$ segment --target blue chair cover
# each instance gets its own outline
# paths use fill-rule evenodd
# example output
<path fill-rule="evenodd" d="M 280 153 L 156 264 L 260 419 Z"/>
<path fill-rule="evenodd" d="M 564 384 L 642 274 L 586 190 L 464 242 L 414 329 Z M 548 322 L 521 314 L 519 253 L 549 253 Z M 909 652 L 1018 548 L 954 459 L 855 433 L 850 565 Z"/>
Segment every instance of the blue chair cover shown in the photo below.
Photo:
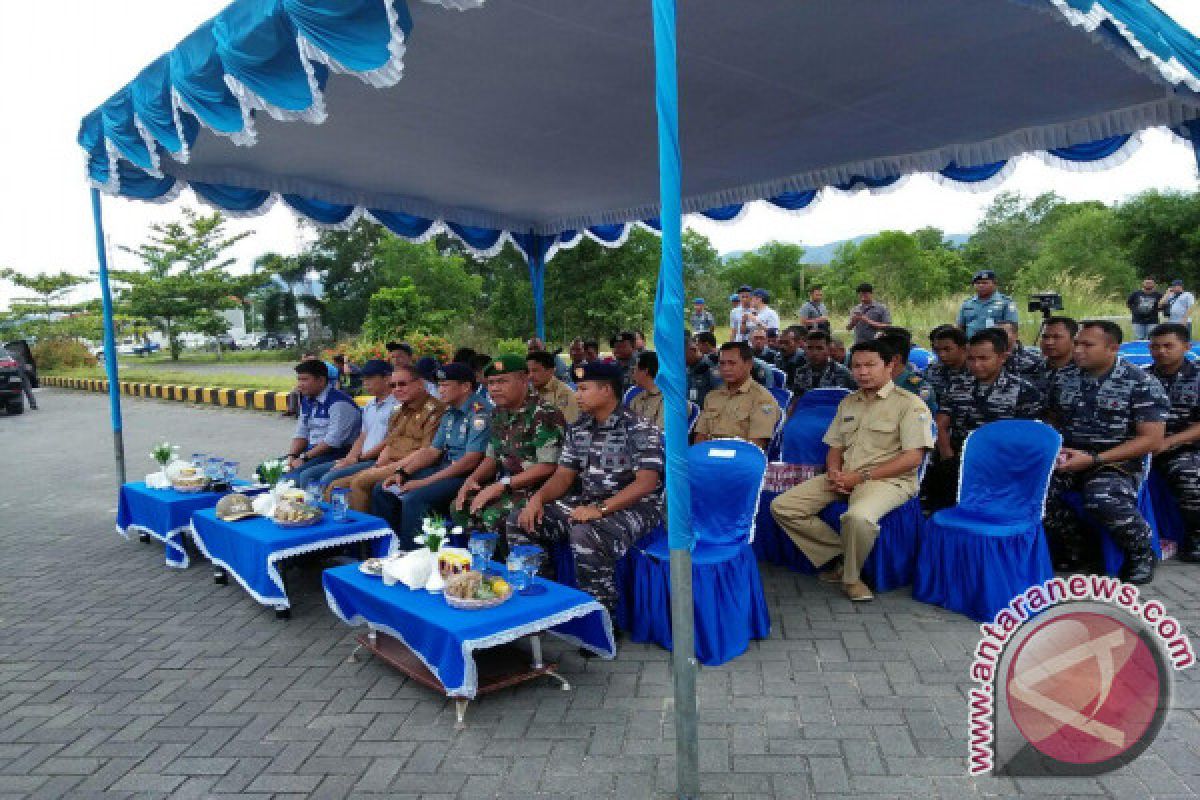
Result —
<path fill-rule="evenodd" d="M 914 497 L 886 514 L 880 520 L 880 533 L 863 566 L 862 575 L 865 581 L 880 593 L 909 585 L 913 580 L 918 537 L 924 519 L 918 497 Z M 831 503 L 818 516 L 835 530 L 840 532 L 840 518 L 848 510 L 848 502 L 839 500 Z"/>
<path fill-rule="evenodd" d="M 1055 458 L 1061 446 L 1061 436 L 1050 426 L 1030 420 L 1003 420 L 983 426 L 968 437 L 964 447 L 958 505 L 936 513 L 925 523 L 920 539 L 913 593 L 915 599 L 959 612 L 978 622 L 990 621 L 1011 599 L 1031 586 L 1054 577 L 1043 526 L 1044 505 Z"/>
<path fill-rule="evenodd" d="M 1082 497 L 1079 492 L 1071 491 L 1064 493 L 1062 500 L 1079 518 L 1080 524 L 1100 537 L 1102 556 L 1106 573 L 1111 576 L 1117 575 L 1125 561 L 1124 551 L 1116 544 L 1107 528 L 1093 520 L 1084 508 Z M 1162 555 L 1157 519 L 1148 486 L 1150 456 L 1145 456 L 1143 475 L 1137 494 L 1137 508 L 1150 527 L 1151 533 L 1151 547 L 1156 557 L 1161 559 Z"/>
<path fill-rule="evenodd" d="M 770 385 L 766 388 L 771 389 L 785 389 L 787 385 L 787 374 L 784 370 L 777 368 L 771 368 L 769 372 Z"/>
<path fill-rule="evenodd" d="M 625 391 L 622 402 L 627 408 L 630 403 L 636 396 L 644 391 L 640 386 L 631 386 Z"/>
<path fill-rule="evenodd" d="M 1155 522 L 1155 527 L 1160 539 L 1172 541 L 1182 544 L 1185 538 L 1185 528 L 1182 516 L 1177 502 L 1164 478 L 1156 470 L 1151 470 L 1145 485 L 1145 492 L 1150 510 Z"/>
<path fill-rule="evenodd" d="M 768 444 L 767 455 L 772 462 L 780 457 L 783 427 L 786 421 L 785 417 L 793 395 L 791 391 L 785 388 L 769 388 L 768 390 L 779 406 L 781 411 L 781 415 L 772 438 Z"/>
<path fill-rule="evenodd" d="M 910 352 L 909 357 L 909 361 L 917 372 L 925 372 L 934 360 L 934 356 L 932 352 L 922 347 L 913 347 Z"/>
<path fill-rule="evenodd" d="M 719 439 L 694 445 L 688 451 L 689 479 L 692 484 L 692 518 L 697 542 L 692 553 L 696 657 L 707 666 L 720 665 L 747 651 L 750 640 L 769 637 L 770 621 L 757 563 L 748 544 L 767 461 L 757 446 L 741 440 Z M 617 571 L 620 586 L 617 616 L 620 625 L 635 642 L 653 642 L 671 650 L 669 551 L 665 532 L 661 527 L 630 551 L 625 565 Z M 720 492 L 710 490 L 720 485 Z"/>

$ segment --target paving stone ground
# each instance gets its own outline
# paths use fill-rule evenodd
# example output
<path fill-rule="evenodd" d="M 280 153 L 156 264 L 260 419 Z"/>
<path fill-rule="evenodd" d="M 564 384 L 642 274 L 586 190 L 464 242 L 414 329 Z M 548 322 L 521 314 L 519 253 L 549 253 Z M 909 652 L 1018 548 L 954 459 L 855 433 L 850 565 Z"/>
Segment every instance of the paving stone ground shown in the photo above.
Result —
<path fill-rule="evenodd" d="M 575 690 L 562 693 L 549 680 L 498 693 L 472 705 L 467 731 L 455 733 L 453 705 L 374 660 L 348 664 L 353 632 L 327 612 L 315 569 L 303 574 L 291 621 L 281 622 L 234 585 L 216 586 L 203 563 L 183 572 L 164 568 L 161 546 L 125 541 L 114 533 L 115 495 L 106 400 L 101 395 L 42 389 L 42 411 L 0 419 L 4 458 L 0 459 L 0 797 L 300 798 L 670 797 L 675 782 L 669 656 L 653 646 L 624 645 L 616 662 L 588 661 L 550 642 Z M 705 797 L 946 797 L 1042 795 L 1061 797 L 1192 797 L 1200 794 L 1200 680 L 1194 670 L 1180 674 L 1166 727 L 1142 758 L 1118 772 L 1095 778 L 1051 779 L 969 778 L 965 758 L 967 664 L 979 632 L 967 619 L 914 602 L 905 590 L 854 607 L 814 579 L 764 567 L 774 633 L 732 664 L 700 672 L 700 763 Z M 131 477 L 150 472 L 149 445 L 159 438 L 251 463 L 283 447 L 291 424 L 272 415 L 125 399 L 126 444 Z M 1145 595 L 1160 598 L 1195 638 L 1200 607 L 1196 568 L 1170 563 Z"/>

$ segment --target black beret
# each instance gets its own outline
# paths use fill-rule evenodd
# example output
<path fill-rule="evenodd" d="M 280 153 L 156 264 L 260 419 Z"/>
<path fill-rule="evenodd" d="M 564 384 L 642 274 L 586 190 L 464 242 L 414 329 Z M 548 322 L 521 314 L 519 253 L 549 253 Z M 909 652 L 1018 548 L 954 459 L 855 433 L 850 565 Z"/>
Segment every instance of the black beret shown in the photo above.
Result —
<path fill-rule="evenodd" d="M 452 362 L 444 365 L 437 370 L 436 376 L 438 381 L 448 380 L 469 383 L 473 383 L 477 380 L 474 370 L 468 365 L 456 362 Z"/>
<path fill-rule="evenodd" d="M 576 381 L 607 381 L 623 379 L 624 375 L 623 370 L 620 365 L 610 362 L 593 361 L 595 362 L 587 362 L 581 366 L 576 367 L 573 372 Z"/>

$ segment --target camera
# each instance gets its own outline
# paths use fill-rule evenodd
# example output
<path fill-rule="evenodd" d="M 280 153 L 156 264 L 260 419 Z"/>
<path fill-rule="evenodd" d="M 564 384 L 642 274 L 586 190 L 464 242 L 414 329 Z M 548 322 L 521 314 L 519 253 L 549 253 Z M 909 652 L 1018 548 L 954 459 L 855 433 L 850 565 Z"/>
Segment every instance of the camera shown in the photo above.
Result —
<path fill-rule="evenodd" d="M 1031 294 L 1028 304 L 1028 312 L 1039 312 L 1048 317 L 1052 312 L 1064 309 L 1063 301 L 1061 294 L 1054 292 L 1048 292 L 1044 293 L 1037 293 Z"/>

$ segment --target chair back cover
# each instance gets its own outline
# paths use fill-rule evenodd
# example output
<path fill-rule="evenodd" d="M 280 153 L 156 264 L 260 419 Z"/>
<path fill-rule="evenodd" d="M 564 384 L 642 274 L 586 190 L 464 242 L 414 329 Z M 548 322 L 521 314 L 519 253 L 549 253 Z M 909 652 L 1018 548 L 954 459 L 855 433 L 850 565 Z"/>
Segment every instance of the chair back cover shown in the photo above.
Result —
<path fill-rule="evenodd" d="M 754 444 L 738 439 L 716 439 L 690 446 L 688 453 L 689 480 L 692 490 L 692 522 L 696 537 L 696 548 L 746 544 L 751 536 L 767 462 L 765 453 Z"/>
<path fill-rule="evenodd" d="M 783 461 L 791 464 L 824 465 L 828 447 L 822 440 L 836 414 L 838 403 L 851 392 L 845 389 L 823 388 L 808 391 L 800 397 L 793 412 L 784 423 L 781 456 Z"/>
<path fill-rule="evenodd" d="M 1043 515 L 1045 500 L 1055 460 L 1061 446 L 1062 436 L 1048 424 L 1032 420 L 1003 420 L 984 425 L 969 435 L 964 446 L 958 500 L 959 507 L 985 520 L 1015 522 L 1019 520 L 1040 520 Z"/>
<path fill-rule="evenodd" d="M 793 393 L 788 389 L 780 387 L 768 388 L 769 393 L 774 397 L 782 412 L 786 413 L 791 401 Z"/>
<path fill-rule="evenodd" d="M 916 370 L 920 372 L 926 371 L 931 363 L 935 360 L 932 352 L 921 347 L 914 347 L 910 350 L 909 361 Z"/>
<path fill-rule="evenodd" d="M 770 385 L 766 388 L 771 389 L 782 389 L 786 388 L 787 382 L 787 374 L 784 370 L 777 368 L 771 368 L 769 372 Z"/>
<path fill-rule="evenodd" d="M 644 391 L 640 386 L 631 386 L 624 394 L 622 401 L 624 405 L 628 407 L 633 398 Z"/>

